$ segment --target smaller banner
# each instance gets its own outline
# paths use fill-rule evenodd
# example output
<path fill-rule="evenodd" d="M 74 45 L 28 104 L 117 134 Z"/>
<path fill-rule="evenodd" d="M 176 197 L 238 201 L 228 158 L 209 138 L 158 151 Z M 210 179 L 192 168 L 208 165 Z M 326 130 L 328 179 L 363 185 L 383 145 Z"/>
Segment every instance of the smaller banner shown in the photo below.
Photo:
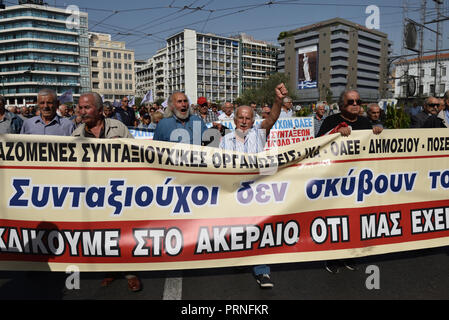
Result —
<path fill-rule="evenodd" d="M 314 122 L 312 117 L 292 117 L 290 118 L 281 118 L 277 120 L 270 131 L 265 148 L 267 150 L 277 147 L 286 146 L 296 143 L 312 139 L 314 138 Z M 219 122 L 230 130 L 235 130 L 235 125 L 234 121 L 221 121 Z M 263 121 L 263 119 L 256 119 L 254 125 L 257 125 Z M 207 126 L 212 128 L 212 123 L 208 123 Z"/>

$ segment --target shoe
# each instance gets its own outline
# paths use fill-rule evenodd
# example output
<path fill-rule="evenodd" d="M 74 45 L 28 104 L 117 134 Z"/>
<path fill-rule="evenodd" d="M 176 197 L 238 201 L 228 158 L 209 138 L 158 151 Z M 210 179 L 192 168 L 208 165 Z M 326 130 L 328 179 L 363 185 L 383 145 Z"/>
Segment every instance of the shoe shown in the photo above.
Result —
<path fill-rule="evenodd" d="M 330 261 L 326 261 L 325 264 L 325 269 L 330 273 L 335 274 L 339 272 L 339 268 L 341 267 L 341 262 L 338 260 L 332 260 Z"/>
<path fill-rule="evenodd" d="M 273 288 L 274 286 L 274 284 L 271 279 L 269 274 L 262 274 L 258 275 L 255 275 L 256 281 L 262 289 L 263 288 Z"/>
<path fill-rule="evenodd" d="M 141 290 L 141 285 L 140 281 L 136 276 L 132 276 L 132 277 L 127 278 L 128 284 L 128 288 L 133 292 L 137 292 Z"/>
<path fill-rule="evenodd" d="M 357 269 L 356 263 L 354 259 L 345 259 L 347 260 L 343 260 L 343 264 L 347 269 L 352 271 L 356 271 Z"/>

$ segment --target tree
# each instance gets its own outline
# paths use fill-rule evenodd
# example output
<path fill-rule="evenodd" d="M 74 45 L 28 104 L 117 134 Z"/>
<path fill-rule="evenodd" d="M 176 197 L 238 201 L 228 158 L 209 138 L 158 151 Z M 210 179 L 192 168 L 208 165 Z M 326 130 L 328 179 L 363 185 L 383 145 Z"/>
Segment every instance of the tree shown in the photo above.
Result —
<path fill-rule="evenodd" d="M 410 127 L 410 119 L 409 115 L 405 112 L 404 107 L 403 105 L 400 106 L 387 104 L 386 120 L 385 123 L 386 127 L 391 129 L 408 128 Z"/>
<path fill-rule="evenodd" d="M 289 80 L 287 76 L 283 73 L 273 73 L 268 79 L 264 80 L 259 88 L 252 88 L 244 90 L 241 96 L 235 100 L 240 104 L 249 104 L 250 102 L 254 102 L 259 105 L 266 104 L 273 105 L 275 97 L 274 92 L 276 86 L 280 83 L 284 83 L 289 91 L 289 95 L 294 101 L 296 98 L 296 96 L 289 86 Z"/>

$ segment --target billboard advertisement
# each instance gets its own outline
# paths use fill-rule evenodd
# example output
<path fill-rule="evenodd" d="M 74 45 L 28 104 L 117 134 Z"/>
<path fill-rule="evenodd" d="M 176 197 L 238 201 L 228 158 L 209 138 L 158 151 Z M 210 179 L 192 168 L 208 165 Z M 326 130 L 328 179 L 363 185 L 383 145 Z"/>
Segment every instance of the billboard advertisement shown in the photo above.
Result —
<path fill-rule="evenodd" d="M 298 89 L 300 90 L 312 88 L 317 88 L 317 72 L 318 62 L 317 45 L 297 49 L 298 51 Z"/>

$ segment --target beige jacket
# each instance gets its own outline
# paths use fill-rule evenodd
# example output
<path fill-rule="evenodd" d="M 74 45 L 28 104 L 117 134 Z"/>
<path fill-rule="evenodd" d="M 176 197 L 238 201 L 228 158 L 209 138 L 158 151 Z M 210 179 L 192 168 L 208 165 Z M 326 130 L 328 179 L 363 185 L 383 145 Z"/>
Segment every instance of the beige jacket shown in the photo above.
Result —
<path fill-rule="evenodd" d="M 446 120 L 445 115 L 445 109 L 444 109 L 440 111 L 437 116 L 438 118 L 442 119 L 443 122 L 445 126 L 446 127 L 447 127 L 448 129 L 449 125 Z"/>
<path fill-rule="evenodd" d="M 105 139 L 122 138 L 135 138 L 131 134 L 128 129 L 121 121 L 114 119 L 109 118 L 105 118 Z M 82 123 L 73 131 L 72 136 L 77 137 L 85 137 L 85 125 L 86 124 Z"/>

